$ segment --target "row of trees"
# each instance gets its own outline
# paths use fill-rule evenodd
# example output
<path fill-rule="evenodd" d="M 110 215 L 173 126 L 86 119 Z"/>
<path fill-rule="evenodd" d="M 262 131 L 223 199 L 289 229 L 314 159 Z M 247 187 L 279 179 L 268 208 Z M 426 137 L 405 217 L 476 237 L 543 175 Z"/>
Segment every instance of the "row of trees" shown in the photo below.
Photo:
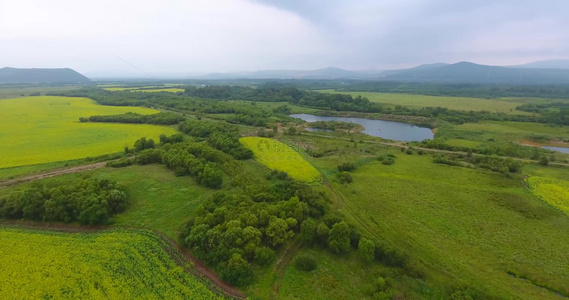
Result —
<path fill-rule="evenodd" d="M 79 118 L 80 122 L 105 122 L 124 123 L 147 124 L 153 124 L 170 125 L 177 124 L 185 120 L 185 117 L 175 113 L 167 112 L 161 112 L 156 114 L 148 115 L 143 115 L 131 112 L 126 113 L 117 115 L 103 115 L 105 116 L 97 115 L 91 116 L 87 118 L 83 117 Z"/>
<path fill-rule="evenodd" d="M 55 221 L 68 223 L 75 222 L 93 225 L 106 223 L 111 216 L 124 210 L 129 203 L 125 190 L 114 181 L 105 179 L 101 180 L 95 179 L 82 179 L 53 187 L 37 184 L 14 193 L 5 198 L 0 199 L 0 216 L 4 218 L 21 218 L 38 221 Z"/>

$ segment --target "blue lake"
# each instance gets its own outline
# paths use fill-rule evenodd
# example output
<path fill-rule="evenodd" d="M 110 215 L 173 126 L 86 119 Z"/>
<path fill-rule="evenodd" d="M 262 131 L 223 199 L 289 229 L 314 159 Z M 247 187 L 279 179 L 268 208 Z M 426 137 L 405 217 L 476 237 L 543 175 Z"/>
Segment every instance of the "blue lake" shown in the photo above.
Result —
<path fill-rule="evenodd" d="M 559 147 L 543 146 L 542 148 L 551 150 L 560 152 L 569 154 L 569 148 Z"/>
<path fill-rule="evenodd" d="M 363 133 L 373 136 L 394 140 L 403 141 L 422 141 L 428 139 L 433 139 L 434 135 L 430 128 L 422 127 L 408 123 L 380 120 L 374 120 L 362 118 L 348 117 L 322 116 L 307 114 L 292 114 L 291 117 L 301 119 L 308 122 L 325 121 L 339 121 L 359 124 L 365 128 Z"/>

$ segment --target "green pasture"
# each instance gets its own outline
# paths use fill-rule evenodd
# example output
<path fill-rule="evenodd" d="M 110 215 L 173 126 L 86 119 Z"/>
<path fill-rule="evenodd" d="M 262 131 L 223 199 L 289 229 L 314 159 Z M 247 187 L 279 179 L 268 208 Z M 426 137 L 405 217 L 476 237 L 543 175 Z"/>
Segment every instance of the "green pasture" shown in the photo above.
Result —
<path fill-rule="evenodd" d="M 128 112 L 147 114 L 157 113 L 158 111 L 146 108 L 132 107 L 100 106 L 90 99 L 61 97 L 42 96 L 13 99 L 0 100 L 0 138 L 5 145 L 0 149 L 0 155 L 4 158 L 0 162 L 0 168 L 20 166 L 71 160 L 111 153 L 121 152 L 125 146 L 132 146 L 135 141 L 143 136 L 157 139 L 160 134 L 173 134 L 175 130 L 164 126 L 100 123 L 79 123 L 79 117 L 88 117 L 92 115 L 103 115 L 120 114 Z"/>
<path fill-rule="evenodd" d="M 431 156 L 407 155 L 395 150 L 397 157 L 395 165 L 387 166 L 372 161 L 362 165 L 352 173 L 355 182 L 345 185 L 333 181 L 333 187 L 339 196 L 334 206 L 369 236 L 395 246 L 420 265 L 430 287 L 415 291 L 427 298 L 440 297 L 443 289 L 464 286 L 470 287 L 488 296 L 501 298 L 554 299 L 558 297 L 553 291 L 568 294 L 569 271 L 565 268 L 569 249 L 569 218 L 532 195 L 525 187 L 521 177 L 508 178 L 501 174 L 463 168 L 434 164 Z M 310 160 L 325 173 L 334 174 L 338 161 L 355 160 L 358 155 L 346 153 Z"/>

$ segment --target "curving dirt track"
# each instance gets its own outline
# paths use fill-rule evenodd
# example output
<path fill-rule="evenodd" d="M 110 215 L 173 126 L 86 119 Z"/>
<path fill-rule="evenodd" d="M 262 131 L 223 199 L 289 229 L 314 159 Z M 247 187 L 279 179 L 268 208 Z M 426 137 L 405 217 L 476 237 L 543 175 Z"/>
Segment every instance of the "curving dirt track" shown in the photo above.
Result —
<path fill-rule="evenodd" d="M 18 178 L 2 181 L 0 181 L 0 187 L 2 187 L 20 184 L 31 181 L 46 178 L 57 176 L 65 174 L 75 173 L 98 169 L 102 168 L 106 166 L 106 162 L 101 162 L 92 164 L 66 168 L 45 172 Z"/>

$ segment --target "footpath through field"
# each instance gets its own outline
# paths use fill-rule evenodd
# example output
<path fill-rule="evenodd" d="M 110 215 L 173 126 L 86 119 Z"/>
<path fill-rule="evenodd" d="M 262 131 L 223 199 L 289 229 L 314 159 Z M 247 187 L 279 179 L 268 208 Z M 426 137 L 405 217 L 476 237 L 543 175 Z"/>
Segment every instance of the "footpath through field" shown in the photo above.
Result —
<path fill-rule="evenodd" d="M 27 176 L 8 180 L 0 181 L 0 187 L 3 187 L 20 184 L 31 181 L 52 177 L 66 174 L 82 172 L 102 168 L 106 166 L 107 162 L 101 162 L 97 163 L 66 168 L 59 169 Z"/>

